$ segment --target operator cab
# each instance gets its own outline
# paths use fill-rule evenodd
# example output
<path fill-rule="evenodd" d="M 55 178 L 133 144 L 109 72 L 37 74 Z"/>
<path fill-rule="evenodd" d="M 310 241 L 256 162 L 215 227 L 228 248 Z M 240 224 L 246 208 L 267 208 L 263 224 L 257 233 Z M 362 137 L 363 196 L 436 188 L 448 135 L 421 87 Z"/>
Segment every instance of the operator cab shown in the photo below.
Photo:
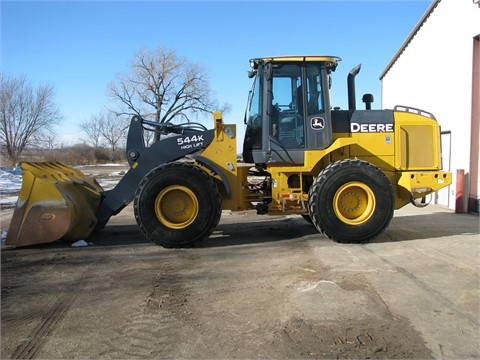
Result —
<path fill-rule="evenodd" d="M 260 164 L 271 163 L 280 163 L 303 164 L 305 150 L 322 149 L 327 148 L 332 142 L 332 129 L 331 125 L 329 87 L 330 79 L 329 74 L 336 69 L 339 58 L 326 56 L 291 56 L 253 59 L 250 61 L 252 69 L 248 74 L 255 79 L 249 96 L 245 119 L 246 129 L 243 153 L 244 162 Z"/>

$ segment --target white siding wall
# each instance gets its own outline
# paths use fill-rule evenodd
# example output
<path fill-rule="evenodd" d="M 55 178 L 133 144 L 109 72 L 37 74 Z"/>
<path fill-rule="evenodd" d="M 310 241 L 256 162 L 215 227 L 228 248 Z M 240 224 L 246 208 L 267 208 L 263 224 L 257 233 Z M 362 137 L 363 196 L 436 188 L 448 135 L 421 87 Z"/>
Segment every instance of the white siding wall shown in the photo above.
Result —
<path fill-rule="evenodd" d="M 416 107 L 433 113 L 442 127 L 442 131 L 451 131 L 451 170 L 454 176 L 450 192 L 450 200 L 448 206 L 453 209 L 455 205 L 455 195 L 456 169 L 463 169 L 469 173 L 471 116 L 472 104 L 472 72 L 473 38 L 480 33 L 480 8 L 470 0 L 441 0 L 437 6 L 406 48 L 382 79 L 382 108 L 392 108 L 396 104 Z M 448 150 L 444 147 L 444 153 Z"/>

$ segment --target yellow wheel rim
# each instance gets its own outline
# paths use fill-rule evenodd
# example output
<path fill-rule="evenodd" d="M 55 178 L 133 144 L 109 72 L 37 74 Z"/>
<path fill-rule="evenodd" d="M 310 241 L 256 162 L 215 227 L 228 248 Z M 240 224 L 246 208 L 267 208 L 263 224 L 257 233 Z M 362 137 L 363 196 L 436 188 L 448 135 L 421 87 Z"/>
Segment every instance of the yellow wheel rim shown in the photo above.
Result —
<path fill-rule="evenodd" d="M 343 223 L 351 225 L 359 225 L 364 223 L 370 219 L 374 212 L 376 207 L 376 200 L 373 192 L 370 187 L 360 182 L 349 182 L 338 189 L 336 193 L 335 192 L 333 207 L 336 215 Z"/>
<path fill-rule="evenodd" d="M 159 221 L 166 226 L 173 229 L 181 229 L 190 225 L 197 218 L 199 207 L 197 198 L 191 190 L 183 186 L 174 185 L 163 189 L 157 196 L 155 202 L 155 212 Z"/>

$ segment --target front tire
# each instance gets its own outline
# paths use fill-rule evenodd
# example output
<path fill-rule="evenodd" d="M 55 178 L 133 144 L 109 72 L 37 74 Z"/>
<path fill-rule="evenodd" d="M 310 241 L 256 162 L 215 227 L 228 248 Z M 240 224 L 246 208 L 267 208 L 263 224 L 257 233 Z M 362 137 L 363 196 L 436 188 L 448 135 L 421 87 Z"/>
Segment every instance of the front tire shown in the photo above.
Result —
<path fill-rule="evenodd" d="M 141 231 L 146 238 L 156 244 L 168 248 L 185 247 L 209 237 L 220 220 L 221 212 L 221 197 L 218 189 L 212 178 L 202 170 L 194 165 L 177 162 L 162 165 L 149 172 L 141 182 L 137 190 L 134 201 L 134 210 L 137 223 Z"/>
<path fill-rule="evenodd" d="M 330 238 L 340 243 L 356 243 L 365 242 L 375 237 L 385 230 L 393 217 L 394 207 L 394 191 L 391 183 L 382 171 L 366 161 L 353 159 L 346 159 L 330 164 L 316 178 L 309 191 L 309 209 L 312 220 L 317 229 Z"/>

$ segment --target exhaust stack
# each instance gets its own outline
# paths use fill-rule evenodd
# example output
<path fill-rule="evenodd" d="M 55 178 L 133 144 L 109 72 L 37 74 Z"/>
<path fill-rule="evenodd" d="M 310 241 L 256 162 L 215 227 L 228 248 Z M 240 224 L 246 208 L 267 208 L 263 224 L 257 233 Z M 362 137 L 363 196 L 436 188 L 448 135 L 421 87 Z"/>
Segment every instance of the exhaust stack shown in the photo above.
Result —
<path fill-rule="evenodd" d="M 355 79 L 356 75 L 360 72 L 361 66 L 361 64 L 359 64 L 350 71 L 347 78 L 348 103 L 349 109 L 350 110 L 356 110 L 355 87 Z"/>

